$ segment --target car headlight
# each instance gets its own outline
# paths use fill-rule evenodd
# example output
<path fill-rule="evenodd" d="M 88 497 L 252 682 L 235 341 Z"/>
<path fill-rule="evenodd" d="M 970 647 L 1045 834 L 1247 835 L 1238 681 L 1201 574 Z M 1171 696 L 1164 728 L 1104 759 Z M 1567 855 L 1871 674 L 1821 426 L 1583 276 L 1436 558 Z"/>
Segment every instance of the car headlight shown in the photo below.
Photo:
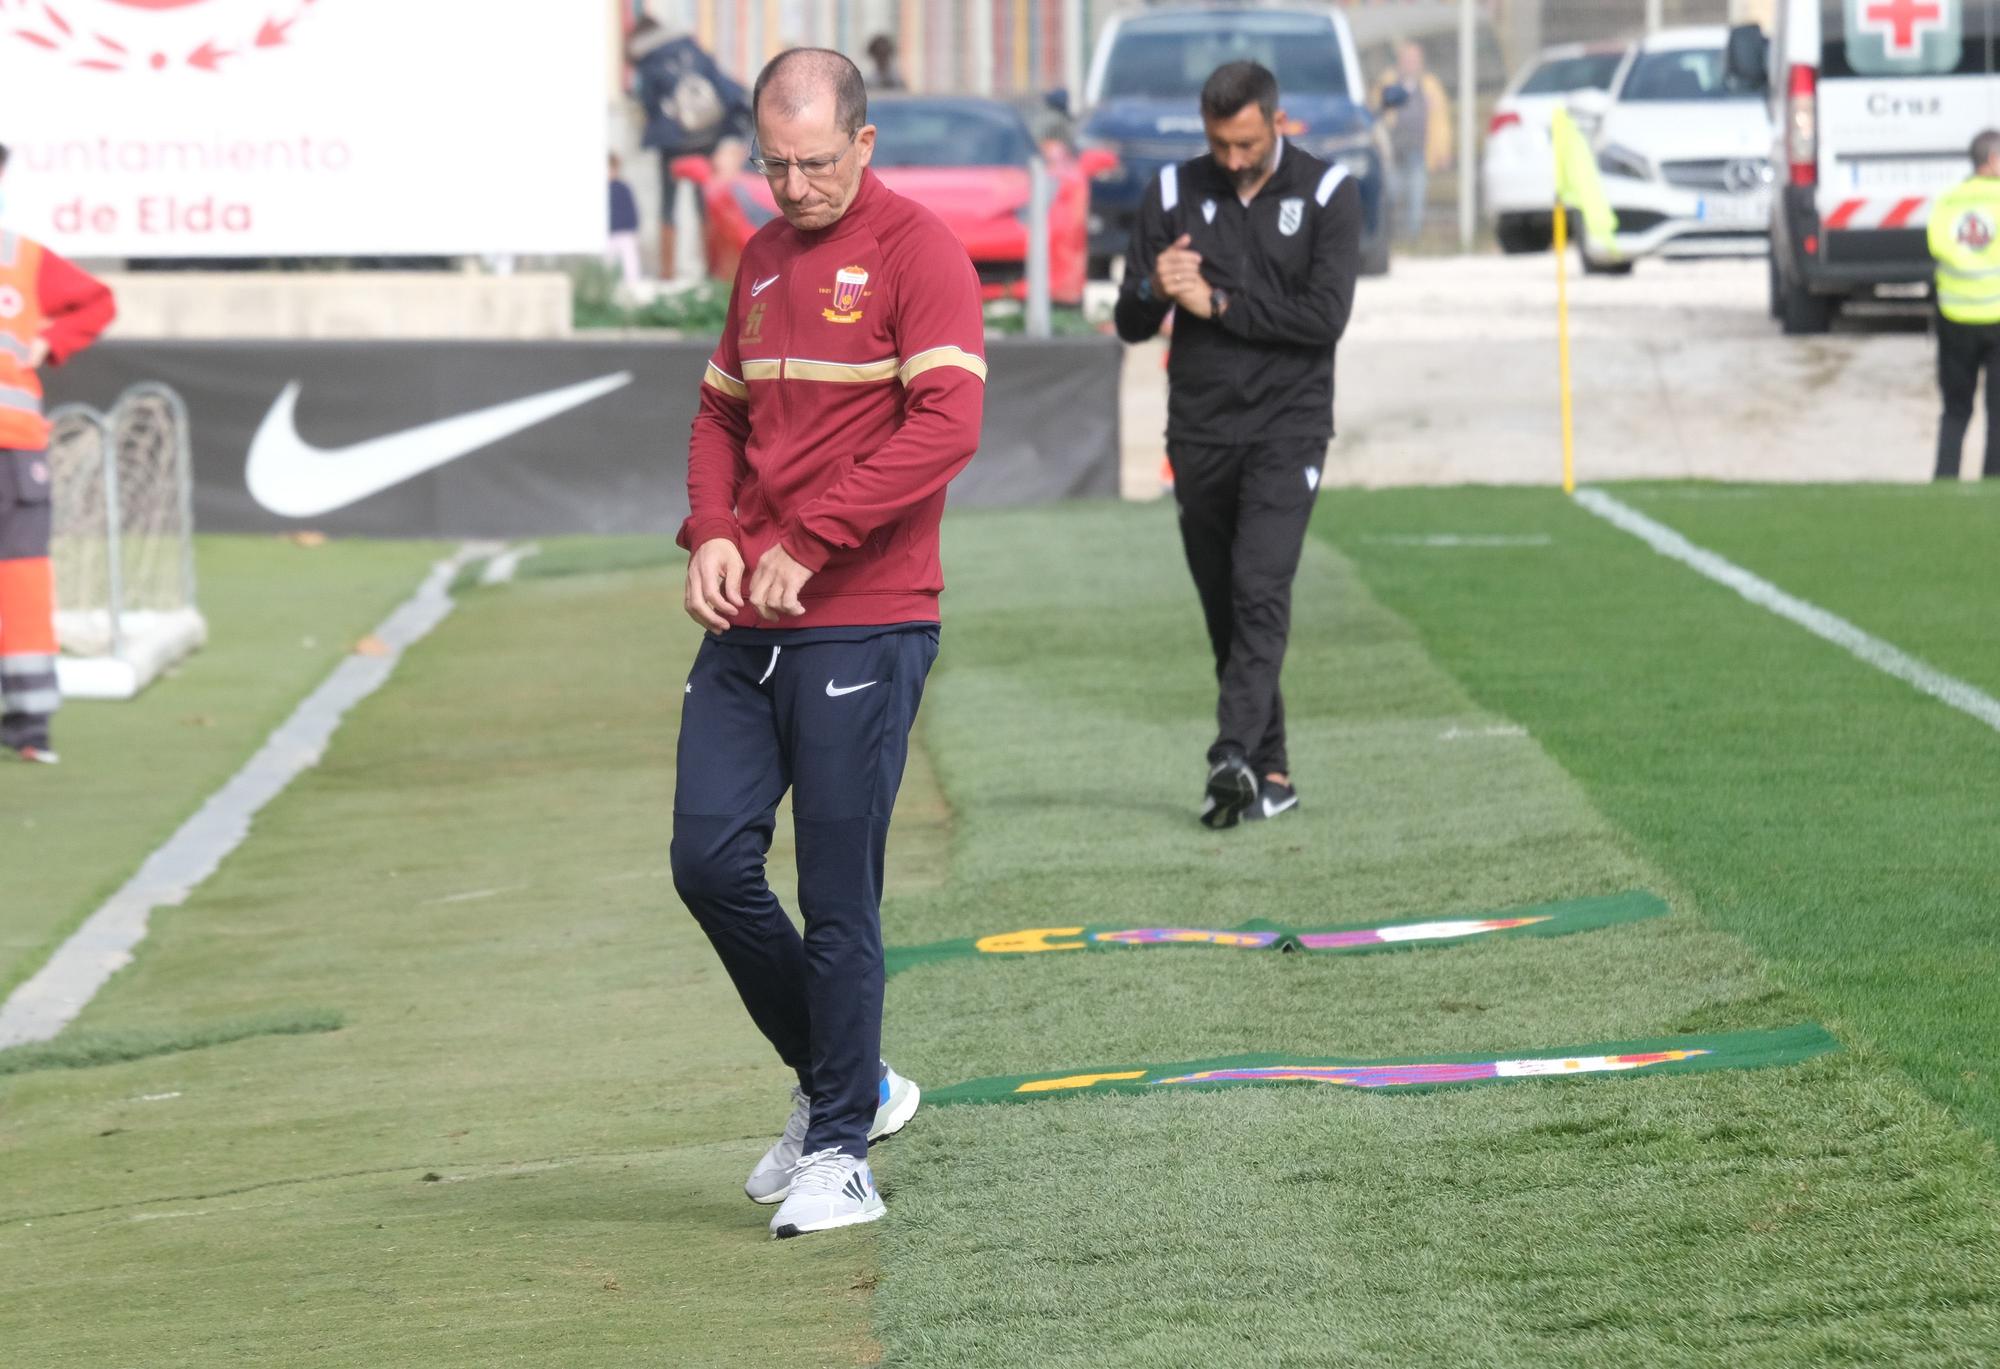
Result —
<path fill-rule="evenodd" d="M 1598 168 L 1605 173 L 1641 180 L 1653 180 L 1654 176 L 1651 164 L 1644 155 L 1618 144 L 1608 144 L 1598 150 L 1596 157 Z"/>

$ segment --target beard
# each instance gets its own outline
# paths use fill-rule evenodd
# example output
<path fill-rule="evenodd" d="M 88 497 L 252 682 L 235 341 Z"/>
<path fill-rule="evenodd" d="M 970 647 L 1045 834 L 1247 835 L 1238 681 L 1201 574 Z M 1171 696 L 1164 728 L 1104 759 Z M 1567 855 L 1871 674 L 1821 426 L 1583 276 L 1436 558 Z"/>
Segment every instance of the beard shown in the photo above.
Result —
<path fill-rule="evenodd" d="M 1268 156 L 1249 167 L 1230 173 L 1235 189 L 1239 192 L 1246 191 L 1268 173 L 1271 167 L 1272 157 Z"/>

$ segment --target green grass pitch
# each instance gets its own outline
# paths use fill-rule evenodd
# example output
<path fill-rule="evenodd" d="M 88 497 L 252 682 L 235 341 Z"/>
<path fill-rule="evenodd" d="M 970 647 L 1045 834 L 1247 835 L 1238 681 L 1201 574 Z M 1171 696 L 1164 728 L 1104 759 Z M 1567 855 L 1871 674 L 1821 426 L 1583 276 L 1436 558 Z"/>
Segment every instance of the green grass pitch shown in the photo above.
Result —
<path fill-rule="evenodd" d="M 660 542 L 555 542 L 508 587 L 461 587 L 461 607 L 348 722 L 324 761 L 263 813 L 249 841 L 85 1011 L 58 1066 L 0 1071 L 0 1341 L 7 1364 L 610 1365 L 1980 1365 L 2000 1355 L 2000 1170 L 1996 1170 L 1992 781 L 1999 736 L 1713 586 L 1546 491 L 1327 494 L 1299 577 L 1286 685 L 1302 813 L 1223 835 L 1193 824 L 1213 684 L 1169 509 L 1097 506 L 953 517 L 945 632 L 894 834 L 886 939 L 905 946 L 1044 925 L 1344 926 L 1655 889 L 1668 915 L 1588 932 L 1358 957 L 1169 953 L 938 960 L 890 981 L 887 1053 L 926 1086 L 1117 1060 L 1190 1060 L 1266 1051 L 1358 1059 L 1463 1054 L 1826 1022 L 1846 1049 L 1798 1067 L 1384 1097 L 1312 1086 L 931 1109 L 876 1154 L 889 1220 L 854 1231 L 776 1244 L 737 1186 L 783 1118 L 785 1081 L 665 877 L 675 710 L 696 633 L 679 612 L 679 555 Z M 342 647 L 412 587 L 434 547 L 205 543 L 210 614 L 235 628 L 136 707 L 73 707 L 50 811 L 103 816 L 35 867 L 36 911 L 0 915 L 16 979 L 241 759 L 332 662 L 324 652 L 281 677 L 249 667 L 306 634 Z M 1986 492 L 1632 487 L 1620 495 L 1730 558 L 1991 692 L 2000 692 L 1999 587 L 1978 574 L 2000 507 Z M 270 586 L 326 571 L 308 632 Z M 200 732 L 182 763 L 149 769 L 143 743 Z M 1430 546 L 1443 532 L 1532 541 Z"/>

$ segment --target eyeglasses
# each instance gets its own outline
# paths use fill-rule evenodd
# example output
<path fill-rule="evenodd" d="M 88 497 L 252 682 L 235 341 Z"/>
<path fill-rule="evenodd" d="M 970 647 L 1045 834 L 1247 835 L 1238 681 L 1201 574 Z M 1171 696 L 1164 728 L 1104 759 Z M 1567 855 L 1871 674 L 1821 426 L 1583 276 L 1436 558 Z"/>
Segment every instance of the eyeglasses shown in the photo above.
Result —
<path fill-rule="evenodd" d="M 794 167 L 808 180 L 822 180 L 831 175 L 855 144 L 855 137 L 851 135 L 848 146 L 837 155 L 792 161 L 770 158 L 759 155 L 750 157 L 747 163 L 756 171 L 770 180 L 783 180 Z"/>

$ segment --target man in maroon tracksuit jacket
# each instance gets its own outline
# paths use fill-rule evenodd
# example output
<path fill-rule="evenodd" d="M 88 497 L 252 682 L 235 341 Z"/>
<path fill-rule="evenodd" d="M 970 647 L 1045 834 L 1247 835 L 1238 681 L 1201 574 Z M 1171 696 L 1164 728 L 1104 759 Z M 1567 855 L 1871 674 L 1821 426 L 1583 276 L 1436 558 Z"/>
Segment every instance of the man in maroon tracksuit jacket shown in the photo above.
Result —
<path fill-rule="evenodd" d="M 889 191 L 868 169 L 875 140 L 859 70 L 833 51 L 796 48 L 771 61 L 755 84 L 756 169 L 766 176 L 782 213 L 745 246 L 721 340 L 706 371 L 689 450 L 690 515 L 678 539 L 690 553 L 684 606 L 707 630 L 683 697 L 672 849 L 675 887 L 718 951 L 752 1018 L 798 1077 L 791 1120 L 745 1184 L 754 1201 L 781 1204 L 770 1229 L 785 1237 L 873 1220 L 884 1213 L 866 1159 L 869 1140 L 899 1130 L 916 1108 L 918 1089 L 879 1060 L 884 966 L 879 917 L 886 835 L 925 678 L 938 648 L 939 526 L 947 486 L 978 445 L 986 371 L 978 282 L 965 250 L 935 214 Z M 764 870 L 778 802 L 792 790 L 802 939 L 767 885 Z"/>

